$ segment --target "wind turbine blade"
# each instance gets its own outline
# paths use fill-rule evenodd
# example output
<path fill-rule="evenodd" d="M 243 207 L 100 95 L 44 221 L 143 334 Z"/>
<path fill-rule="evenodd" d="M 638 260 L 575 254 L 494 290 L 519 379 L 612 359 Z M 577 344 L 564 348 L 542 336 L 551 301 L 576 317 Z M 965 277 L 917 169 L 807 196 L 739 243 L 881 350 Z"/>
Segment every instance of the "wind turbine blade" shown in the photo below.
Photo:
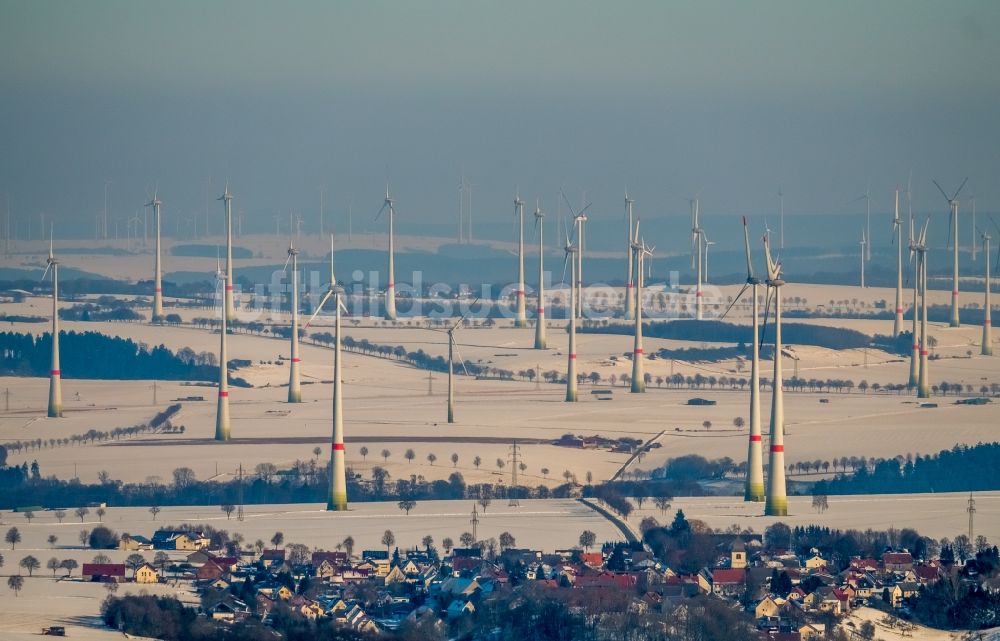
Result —
<path fill-rule="evenodd" d="M 571 217 L 575 218 L 577 215 L 564 192 L 561 188 L 560 193 L 565 203 L 570 211 Z"/>
<path fill-rule="evenodd" d="M 333 294 L 333 290 L 331 290 L 326 293 L 317 306 L 315 311 L 305 324 L 304 327 L 308 328 L 316 317 L 320 312 L 325 304 Z"/>
<path fill-rule="evenodd" d="M 950 203 L 951 199 L 936 180 L 932 180 L 932 181 L 939 190 L 944 198 Z"/>
<path fill-rule="evenodd" d="M 743 223 L 745 242 L 745 252 L 747 268 L 747 278 L 749 282 L 754 276 L 751 255 L 748 226 L 746 218 L 744 215 L 742 219 Z"/>
<path fill-rule="evenodd" d="M 287 270 L 288 265 L 291 260 L 292 256 L 293 255 L 289 252 L 286 259 L 285 263 L 283 267 L 283 272 L 284 274 Z"/>
<path fill-rule="evenodd" d="M 952 248 L 952 232 L 954 216 L 954 209 L 950 208 L 949 212 L 948 235 L 948 239 L 947 248 L 950 249 Z"/>
<path fill-rule="evenodd" d="M 733 308 L 750 286 L 750 283 L 745 283 L 741 289 L 727 308 L 719 320 L 725 320 L 728 314 Z"/>
<path fill-rule="evenodd" d="M 51 263 L 47 263 L 42 275 L 39 280 L 40 282 L 45 280 L 46 277 L 51 267 Z"/>
<path fill-rule="evenodd" d="M 768 286 L 765 298 L 765 306 L 763 320 L 761 330 L 761 334 L 759 338 L 759 344 L 763 345 L 766 334 L 767 325 L 771 301 L 771 288 Z"/>
<path fill-rule="evenodd" d="M 382 214 L 389 205 L 389 201 L 387 199 L 376 215 L 374 220 L 378 220 Z"/>
<path fill-rule="evenodd" d="M 968 175 L 963 181 L 960 186 L 956 191 L 954 195 L 951 200 L 955 200 L 958 196 L 967 183 L 969 179 Z"/>

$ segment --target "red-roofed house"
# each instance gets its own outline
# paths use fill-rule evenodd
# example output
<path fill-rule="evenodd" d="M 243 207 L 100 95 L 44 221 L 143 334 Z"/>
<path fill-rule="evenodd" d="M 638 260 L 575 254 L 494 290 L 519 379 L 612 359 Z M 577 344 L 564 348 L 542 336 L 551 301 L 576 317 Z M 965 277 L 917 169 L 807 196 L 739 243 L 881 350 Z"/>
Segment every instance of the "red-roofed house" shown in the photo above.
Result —
<path fill-rule="evenodd" d="M 82 569 L 83 581 L 116 582 L 124 581 L 126 574 L 125 564 L 106 564 L 84 563 Z"/>
<path fill-rule="evenodd" d="M 580 558 L 581 562 L 590 567 L 595 568 L 603 567 L 604 563 L 604 558 L 602 553 L 598 552 L 585 552 L 580 554 Z"/>
<path fill-rule="evenodd" d="M 632 574 L 618 574 L 607 572 L 579 575 L 574 579 L 574 588 L 603 588 L 626 589 L 634 589 L 637 584 L 637 577 Z"/>
<path fill-rule="evenodd" d="M 918 565 L 913 568 L 914 573 L 920 583 L 926 585 L 936 582 L 940 577 L 940 573 L 939 568 L 929 565 Z"/>
<path fill-rule="evenodd" d="M 740 593 L 745 589 L 746 569 L 720 568 L 715 568 L 710 571 L 711 584 L 713 593 L 721 595 L 731 595 Z"/>
<path fill-rule="evenodd" d="M 334 551 L 318 551 L 312 553 L 311 562 L 314 568 L 318 568 L 321 563 L 325 560 L 333 567 L 339 567 L 347 564 L 348 560 L 346 552 Z"/>
<path fill-rule="evenodd" d="M 882 559 L 885 571 L 890 572 L 904 572 L 913 569 L 913 560 L 912 555 L 908 552 L 888 552 L 884 554 Z"/>

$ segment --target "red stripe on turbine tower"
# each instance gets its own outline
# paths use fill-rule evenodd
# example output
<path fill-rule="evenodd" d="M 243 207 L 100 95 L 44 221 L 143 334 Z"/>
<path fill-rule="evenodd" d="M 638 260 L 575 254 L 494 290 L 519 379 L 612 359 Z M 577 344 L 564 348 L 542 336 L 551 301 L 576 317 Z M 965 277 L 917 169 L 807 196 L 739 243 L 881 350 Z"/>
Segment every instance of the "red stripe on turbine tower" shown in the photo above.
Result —
<path fill-rule="evenodd" d="M 518 290 L 515 294 L 519 297 L 523 297 L 525 296 L 525 292 L 522 290 Z"/>
<path fill-rule="evenodd" d="M 51 370 L 50 375 L 57 376 L 61 375 L 61 370 L 57 369 L 53 369 L 55 370 Z"/>
<path fill-rule="evenodd" d="M 636 348 L 638 349 L 634 349 L 634 354 L 638 354 L 640 355 L 644 353 L 642 348 Z"/>
<path fill-rule="evenodd" d="M 760 435 L 750 435 L 749 440 L 752 442 L 761 442 L 762 440 L 762 436 Z"/>
<path fill-rule="evenodd" d="M 337 451 L 344 451 L 346 446 L 342 443 L 334 443 L 333 445 L 333 449 Z"/>
<path fill-rule="evenodd" d="M 292 357 L 291 361 L 296 363 L 301 362 L 301 359 L 297 357 L 293 358 Z"/>
<path fill-rule="evenodd" d="M 573 354 L 569 354 L 569 359 L 574 360 L 576 360 L 577 356 L 574 352 Z"/>
<path fill-rule="evenodd" d="M 784 446 L 782 445 L 773 445 L 770 447 L 770 451 L 775 452 L 784 452 Z"/>
<path fill-rule="evenodd" d="M 231 285 L 226 285 L 225 288 L 225 290 L 230 292 L 233 291 L 234 287 Z"/>
<path fill-rule="evenodd" d="M 162 292 L 162 288 L 158 287 L 153 290 L 157 293 L 161 293 Z"/>
<path fill-rule="evenodd" d="M 703 296 L 703 292 L 699 290 L 699 291 L 696 292 L 696 296 L 698 297 L 702 297 Z"/>
<path fill-rule="evenodd" d="M 229 392 L 227 391 L 220 391 L 219 394 L 220 397 L 227 397 L 229 396 Z"/>

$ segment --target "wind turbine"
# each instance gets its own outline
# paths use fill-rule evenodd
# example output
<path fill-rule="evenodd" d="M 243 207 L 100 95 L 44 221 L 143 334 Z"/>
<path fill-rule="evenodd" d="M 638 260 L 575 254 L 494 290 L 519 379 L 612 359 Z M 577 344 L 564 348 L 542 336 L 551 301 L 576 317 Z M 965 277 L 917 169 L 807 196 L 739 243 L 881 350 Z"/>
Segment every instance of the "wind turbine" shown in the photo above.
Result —
<path fill-rule="evenodd" d="M 591 206 L 592 203 L 588 203 L 579 212 L 575 212 L 564 192 L 560 190 L 562 197 L 570 211 L 574 226 L 574 233 L 576 234 L 575 257 L 577 264 L 575 272 L 573 276 L 573 284 L 576 290 L 575 295 L 575 313 L 582 317 L 584 304 L 583 287 L 583 278 L 582 274 L 583 268 L 584 239 L 585 225 L 588 219 L 586 212 Z"/>
<path fill-rule="evenodd" d="M 535 225 L 538 233 L 539 249 L 539 273 L 537 293 L 537 304 L 534 349 L 546 349 L 546 329 L 544 304 L 544 244 L 543 240 L 544 218 L 545 215 L 536 202 L 536 209 L 534 213 L 535 221 Z"/>
<path fill-rule="evenodd" d="M 866 287 L 865 282 L 865 274 L 866 248 L 869 243 L 866 238 L 865 229 L 862 229 L 861 239 L 859 243 L 860 249 L 860 286 L 863 290 Z"/>
<path fill-rule="evenodd" d="M 915 245 L 917 257 L 917 267 L 920 295 L 921 318 L 920 322 L 919 367 L 917 394 L 918 398 L 930 398 L 930 389 L 928 365 L 927 296 L 927 253 L 926 234 L 929 221 L 927 220 Z"/>
<path fill-rule="evenodd" d="M 774 301 L 775 319 L 775 330 L 772 387 L 772 403 L 770 423 L 770 445 L 769 470 L 765 503 L 765 516 L 787 516 L 787 501 L 785 472 L 783 400 L 781 291 L 780 287 L 785 284 L 781 274 L 781 264 L 772 259 L 769 244 L 765 242 L 764 247 L 767 266 L 767 278 L 765 283 Z"/>
<path fill-rule="evenodd" d="M 389 320 L 396 320 L 394 269 L 394 202 L 389 193 L 389 188 L 387 184 L 385 199 L 382 207 L 379 211 L 375 218 L 376 221 L 387 208 L 388 210 L 388 281 L 386 291 L 386 298 L 384 319 Z"/>
<path fill-rule="evenodd" d="M 984 291 L 984 312 L 983 329 L 981 349 L 981 354 L 988 356 L 993 355 L 992 343 L 991 320 L 991 301 L 990 252 L 991 236 L 987 233 L 983 231 L 982 236 L 985 268 Z"/>
<path fill-rule="evenodd" d="M 638 234 L 638 220 L 635 229 L 635 238 L 632 244 L 632 250 L 635 255 L 634 263 L 636 268 L 635 289 L 636 298 L 635 311 L 634 347 L 633 351 L 631 393 L 644 393 L 646 389 L 643 364 L 642 325 L 642 287 L 644 283 L 644 261 L 646 256 L 651 256 L 653 249 L 646 246 L 644 240 L 640 240 Z"/>
<path fill-rule="evenodd" d="M 568 356 L 566 385 L 567 383 L 565 402 L 574 402 L 578 400 L 577 393 L 576 362 L 577 358 L 576 349 L 576 313 L 575 286 L 571 285 L 570 289 L 568 310 L 569 316 L 569 333 Z M 573 244 L 567 232 L 564 250 L 564 273 L 567 262 L 571 263 L 571 284 L 576 282 L 577 259 L 576 254 L 578 250 L 577 246 Z"/>
<path fill-rule="evenodd" d="M 455 343 L 454 334 L 457 329 L 459 329 L 471 312 L 471 305 L 470 311 L 461 317 L 456 323 L 446 330 L 448 337 L 448 382 L 447 405 L 447 422 L 450 424 L 455 422 L 454 413 L 454 384 L 453 380 L 454 374 L 454 354 L 457 349 Z M 467 376 L 469 375 L 463 358 L 461 362 Z M 478 298 L 472 304 L 473 307 L 479 299 Z"/>
<path fill-rule="evenodd" d="M 709 240 L 707 234 L 705 234 L 705 252 L 704 259 L 705 263 L 704 272 L 704 279 L 705 283 L 710 282 L 709 271 L 709 248 L 717 243 L 717 242 Z"/>
<path fill-rule="evenodd" d="M 894 231 L 893 242 L 896 246 L 897 251 L 896 259 L 897 275 L 895 293 L 895 305 L 893 331 L 893 336 L 896 337 L 902 332 L 903 324 L 903 313 L 902 290 L 903 286 L 902 265 L 902 220 L 900 216 L 899 190 L 898 185 L 894 193 L 894 217 L 892 222 Z"/>
<path fill-rule="evenodd" d="M 527 326 L 525 307 L 524 262 L 524 231 L 523 227 L 524 219 L 524 201 L 520 199 L 519 193 L 515 196 L 514 203 L 514 214 L 518 220 L 518 288 L 516 294 L 517 299 L 516 308 L 515 327 L 523 328 Z"/>
<path fill-rule="evenodd" d="M 302 403 L 300 377 L 299 336 L 298 304 L 299 306 L 297 258 L 299 250 L 295 249 L 291 240 L 287 251 L 288 255 L 283 272 L 287 270 L 290 261 L 292 269 L 292 288 L 290 304 L 291 312 L 291 337 L 290 360 L 288 395 L 287 402 L 292 403 Z"/>
<path fill-rule="evenodd" d="M 466 180 L 463 172 L 460 176 L 460 183 L 458 187 L 459 203 L 459 224 L 458 241 L 460 245 L 464 242 L 465 224 L 464 208 L 465 202 L 465 190 Z"/>
<path fill-rule="evenodd" d="M 958 221 L 959 203 L 957 197 L 968 181 L 967 176 L 953 195 L 949 197 L 937 181 L 933 181 L 948 203 L 950 209 L 949 232 L 950 240 L 949 244 L 953 249 L 953 285 L 950 323 L 950 327 L 959 327 L 960 323 L 958 302 L 959 288 L 959 260 Z"/>
<path fill-rule="evenodd" d="M 227 334 L 228 330 L 227 317 L 224 305 L 220 310 L 220 349 L 218 397 L 215 440 L 221 442 L 230 441 L 230 423 L 228 377 Z M 217 257 L 217 267 L 216 274 L 217 282 L 221 285 L 226 282 L 227 276 L 222 270 Z"/>
<path fill-rule="evenodd" d="M 235 313 L 233 295 L 232 241 L 232 195 L 229 191 L 227 182 L 224 193 L 218 200 L 224 201 L 225 211 L 226 235 L 226 261 L 225 304 L 224 308 L 227 321 L 232 321 L 235 317 Z"/>
<path fill-rule="evenodd" d="M 704 232 L 699 223 L 699 199 L 696 197 L 689 200 L 691 208 L 692 218 L 692 266 L 696 271 L 696 320 L 703 320 L 703 293 L 702 289 L 703 271 L 703 254 Z"/>
<path fill-rule="evenodd" d="M 162 203 L 157 196 L 158 190 L 154 190 L 154 194 L 152 198 L 145 206 L 153 208 L 155 231 L 155 252 L 154 275 L 154 299 L 152 319 L 155 322 L 163 316 L 163 307 L 161 273 L 161 219 L 160 215 Z"/>
<path fill-rule="evenodd" d="M 765 495 L 762 456 L 762 437 L 760 417 L 760 359 L 759 355 L 760 339 L 758 286 L 762 283 L 754 274 L 750 248 L 749 233 L 745 215 L 743 219 L 747 275 L 745 283 L 722 317 L 724 319 L 749 288 L 752 300 L 752 339 L 749 420 L 749 435 L 744 500 L 748 502 L 765 502 Z"/>
<path fill-rule="evenodd" d="M 52 418 L 61 417 L 63 412 L 61 389 L 61 376 L 59 352 L 58 286 L 58 260 L 54 257 L 52 233 L 50 225 L 50 247 L 45 270 L 40 280 L 44 280 L 49 270 L 52 270 L 52 341 L 49 394 L 47 416 Z"/>
<path fill-rule="evenodd" d="M 327 292 L 306 324 L 307 328 L 322 309 L 331 296 L 334 297 L 335 313 L 335 338 L 333 392 L 333 427 L 331 453 L 331 482 L 327 506 L 327 511 L 344 511 L 348 510 L 347 494 L 343 416 L 341 329 L 341 310 L 347 310 L 341 299 L 344 289 L 337 284 L 335 276 L 333 236 L 331 233 L 331 250 L 330 281 Z"/>
<path fill-rule="evenodd" d="M 624 320 L 630 320 L 634 319 L 635 309 L 633 273 L 633 264 L 634 252 L 632 245 L 634 241 L 633 236 L 633 209 L 634 201 L 626 191 L 625 195 L 627 226 L 626 243 L 627 265 L 627 270 L 624 311 Z"/>

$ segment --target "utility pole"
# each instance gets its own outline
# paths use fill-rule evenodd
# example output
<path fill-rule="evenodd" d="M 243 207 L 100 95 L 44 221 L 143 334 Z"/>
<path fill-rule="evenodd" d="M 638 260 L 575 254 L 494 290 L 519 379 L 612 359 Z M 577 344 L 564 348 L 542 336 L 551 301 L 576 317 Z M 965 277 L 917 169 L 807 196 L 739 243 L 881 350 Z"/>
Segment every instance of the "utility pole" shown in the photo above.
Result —
<path fill-rule="evenodd" d="M 152 401 L 154 406 L 157 405 L 157 385 L 155 380 L 154 379 L 152 386 Z"/>
<path fill-rule="evenodd" d="M 428 396 L 432 396 L 433 394 L 433 376 L 432 371 L 428 371 Z"/>
<path fill-rule="evenodd" d="M 477 506 L 474 502 L 474 507 L 472 513 L 472 517 L 470 522 L 472 526 L 472 533 L 474 541 L 478 541 L 478 526 L 479 522 Z"/>
<path fill-rule="evenodd" d="M 9 412 L 10 410 L 10 392 L 9 387 L 5 389 L 5 412 Z"/>
<path fill-rule="evenodd" d="M 510 447 L 509 461 L 511 466 L 511 482 L 508 506 L 513 507 L 521 507 L 517 497 L 518 477 L 518 467 L 521 461 L 519 456 L 520 450 L 515 440 Z"/>
<path fill-rule="evenodd" d="M 244 521 L 244 507 L 243 484 L 243 476 L 242 463 L 240 463 L 238 470 L 238 494 L 237 517 L 238 521 Z"/>
<path fill-rule="evenodd" d="M 968 531 L 968 535 L 970 543 L 974 543 L 974 515 L 976 511 L 975 505 L 975 501 L 971 492 L 970 491 L 967 510 L 969 516 Z"/>

